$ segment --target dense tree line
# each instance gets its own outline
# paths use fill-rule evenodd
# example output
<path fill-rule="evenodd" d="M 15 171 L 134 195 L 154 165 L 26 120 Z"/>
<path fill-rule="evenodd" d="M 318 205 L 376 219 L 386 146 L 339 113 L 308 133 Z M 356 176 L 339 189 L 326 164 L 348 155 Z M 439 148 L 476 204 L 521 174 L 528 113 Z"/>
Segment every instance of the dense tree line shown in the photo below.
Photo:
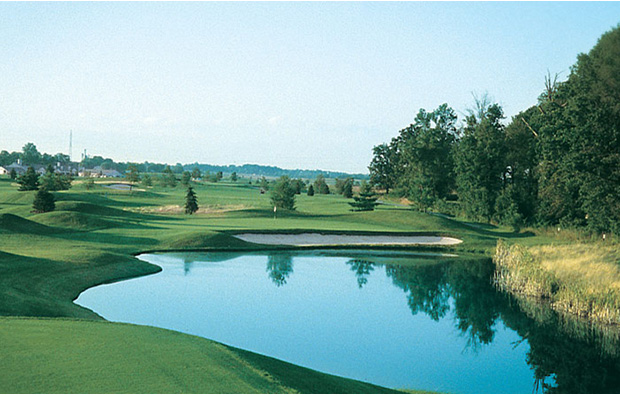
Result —
<path fill-rule="evenodd" d="M 589 54 L 580 54 L 566 81 L 560 82 L 549 74 L 545 79 L 545 87 L 536 104 L 513 117 L 506 125 L 502 107 L 484 96 L 476 99 L 474 106 L 464 120 L 464 125 L 458 128 L 455 112 L 445 103 L 430 113 L 421 108 L 412 125 L 402 130 L 391 142 L 373 147 L 373 158 L 369 167 L 372 183 L 380 188 L 407 198 L 420 209 L 446 209 L 448 201 L 458 197 L 458 211 L 471 219 L 507 224 L 517 229 L 523 225 L 555 225 L 586 228 L 592 231 L 620 233 L 620 26 L 603 35 Z"/>

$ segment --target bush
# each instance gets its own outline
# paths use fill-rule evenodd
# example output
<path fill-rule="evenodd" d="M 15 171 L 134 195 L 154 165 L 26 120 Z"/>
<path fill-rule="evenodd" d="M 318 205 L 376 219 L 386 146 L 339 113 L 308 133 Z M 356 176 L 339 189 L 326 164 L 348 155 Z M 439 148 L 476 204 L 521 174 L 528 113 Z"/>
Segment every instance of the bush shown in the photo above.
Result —
<path fill-rule="evenodd" d="M 35 196 L 33 203 L 33 208 L 34 212 L 39 213 L 49 212 L 55 210 L 55 200 L 54 195 L 44 189 L 40 189 Z"/>

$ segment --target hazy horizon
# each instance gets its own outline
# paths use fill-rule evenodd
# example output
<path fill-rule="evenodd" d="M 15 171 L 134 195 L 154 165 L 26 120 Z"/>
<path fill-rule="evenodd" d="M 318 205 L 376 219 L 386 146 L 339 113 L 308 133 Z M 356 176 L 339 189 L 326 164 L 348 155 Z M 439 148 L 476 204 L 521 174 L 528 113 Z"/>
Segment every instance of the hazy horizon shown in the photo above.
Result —
<path fill-rule="evenodd" d="M 227 165 L 258 164 L 290 169 L 316 169 L 366 174 L 373 146 L 389 140 L 411 123 L 420 107 L 430 111 L 445 102 L 462 115 L 473 102 L 472 95 L 487 93 L 503 106 L 507 119 L 534 104 L 543 87 L 547 71 L 565 80 L 579 53 L 588 52 L 603 33 L 620 23 L 620 4 L 613 2 L 591 3 L 415 3 L 352 3 L 124 3 L 0 3 L 0 82 L 4 91 L 0 106 L 0 149 L 19 151 L 26 142 L 33 142 L 42 153 L 69 153 L 69 132 L 73 132 L 73 160 L 79 160 L 82 151 L 123 161 Z"/>

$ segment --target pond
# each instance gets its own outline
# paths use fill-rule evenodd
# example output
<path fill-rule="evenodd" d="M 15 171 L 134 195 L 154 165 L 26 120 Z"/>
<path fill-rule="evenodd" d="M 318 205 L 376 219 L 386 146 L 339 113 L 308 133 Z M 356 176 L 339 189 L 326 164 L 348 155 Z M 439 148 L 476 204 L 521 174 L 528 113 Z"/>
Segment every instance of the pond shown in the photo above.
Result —
<path fill-rule="evenodd" d="M 600 342 L 589 330 L 570 325 L 542 306 L 519 303 L 496 291 L 489 282 L 494 268 L 490 259 L 449 257 L 391 251 L 326 250 L 309 252 L 213 253 L 184 253 L 144 254 L 139 258 L 164 268 L 159 274 L 96 287 L 83 292 L 75 302 L 93 310 L 108 320 L 158 326 L 204 337 L 324 372 L 394 388 L 409 388 L 462 393 L 526 393 L 546 391 L 573 392 L 617 392 L 620 388 L 620 361 L 617 350 L 617 338 L 611 336 Z"/>

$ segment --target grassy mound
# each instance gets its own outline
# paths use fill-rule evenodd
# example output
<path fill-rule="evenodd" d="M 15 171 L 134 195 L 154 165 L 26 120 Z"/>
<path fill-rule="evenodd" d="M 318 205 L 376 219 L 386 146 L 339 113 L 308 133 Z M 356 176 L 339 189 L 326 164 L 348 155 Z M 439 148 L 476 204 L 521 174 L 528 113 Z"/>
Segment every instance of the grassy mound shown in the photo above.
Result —
<path fill-rule="evenodd" d="M 186 232 L 172 236 L 171 239 L 166 246 L 171 249 L 192 249 L 209 247 L 226 248 L 243 248 L 253 245 L 225 233 L 217 232 Z"/>
<path fill-rule="evenodd" d="M 38 222 L 47 225 L 75 230 L 85 231 L 109 228 L 116 226 L 115 222 L 103 219 L 99 216 L 95 215 L 86 214 L 82 212 L 62 211 L 56 211 L 52 212 L 40 214 L 33 218 Z"/>
<path fill-rule="evenodd" d="M 45 235 L 52 234 L 58 231 L 47 226 L 24 218 L 13 214 L 4 213 L 0 215 L 0 233 L 20 233 Z"/>
<path fill-rule="evenodd" d="M 131 213 L 124 210 L 119 209 L 107 206 L 97 204 L 74 201 L 59 201 L 56 205 L 56 211 L 68 211 L 103 216 L 124 217 Z"/>
<path fill-rule="evenodd" d="M 5 393 L 294 393 L 378 393 L 395 392 L 378 386 L 321 373 L 248 352 L 228 347 L 206 339 L 157 328 L 123 324 L 87 321 L 2 318 L 0 322 L 0 341 L 3 345 L 3 352 L 0 358 L 0 392 Z"/>

